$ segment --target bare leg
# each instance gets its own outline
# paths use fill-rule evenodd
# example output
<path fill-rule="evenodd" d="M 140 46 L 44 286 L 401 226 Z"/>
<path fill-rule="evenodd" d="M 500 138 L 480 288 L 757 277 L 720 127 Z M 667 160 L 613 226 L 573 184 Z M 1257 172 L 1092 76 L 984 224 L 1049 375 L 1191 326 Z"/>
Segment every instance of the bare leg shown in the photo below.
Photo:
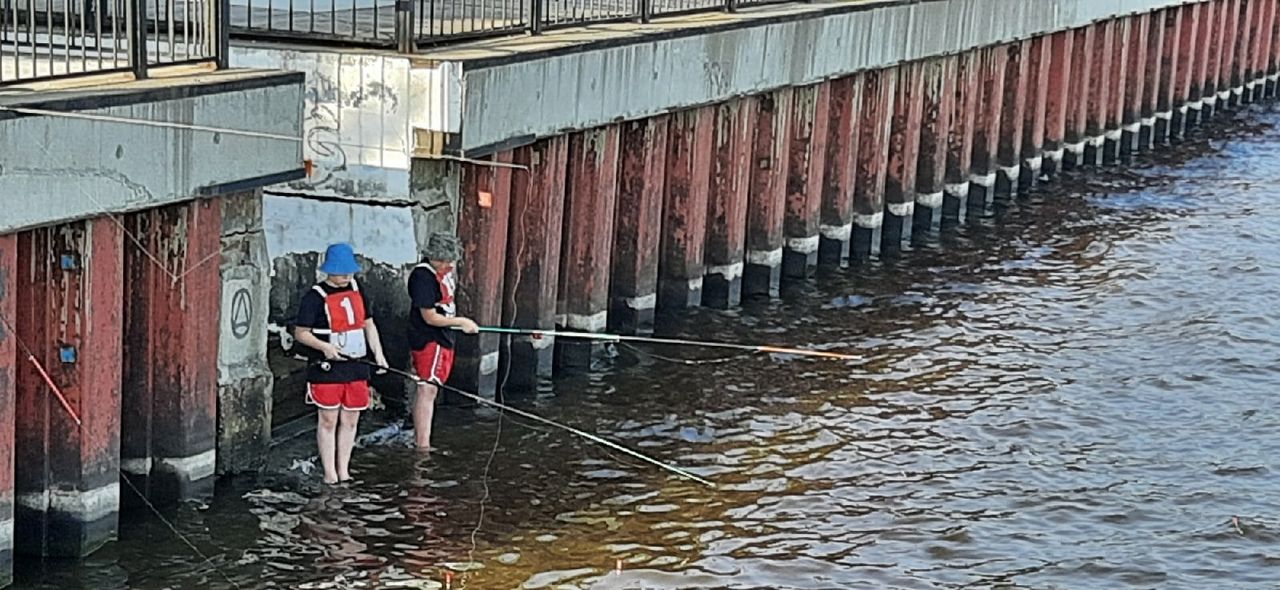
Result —
<path fill-rule="evenodd" d="M 431 433 L 435 402 L 438 389 L 435 384 L 420 383 L 417 388 L 417 393 L 412 414 L 413 418 L 416 445 L 419 450 L 426 450 L 430 448 Z"/>
<path fill-rule="evenodd" d="M 338 424 L 339 410 L 330 410 L 320 409 L 318 413 L 317 436 L 317 444 L 320 458 L 324 473 L 324 483 L 336 483 L 339 479 L 335 464 L 336 455 L 335 451 L 336 445 L 336 428 Z"/>
<path fill-rule="evenodd" d="M 354 445 L 360 415 L 360 411 L 355 411 L 343 409 L 338 427 L 337 444 L 337 475 L 339 481 L 347 481 L 351 479 L 349 468 L 350 459 Z"/>

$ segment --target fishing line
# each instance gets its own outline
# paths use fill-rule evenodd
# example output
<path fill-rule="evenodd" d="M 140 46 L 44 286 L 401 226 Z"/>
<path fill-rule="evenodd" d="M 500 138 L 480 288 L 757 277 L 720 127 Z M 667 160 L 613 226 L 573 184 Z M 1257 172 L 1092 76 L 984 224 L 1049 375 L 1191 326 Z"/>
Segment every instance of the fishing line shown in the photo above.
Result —
<path fill-rule="evenodd" d="M 11 323 L 0 313 L 0 324 L 3 324 L 6 333 L 13 336 L 14 340 L 27 356 L 28 360 L 33 364 L 52 393 L 60 403 L 63 408 L 79 428 L 84 424 L 70 406 L 65 397 L 36 358 L 34 353 L 18 334 Z M 203 553 L 167 519 L 156 508 L 135 486 L 123 470 L 119 470 L 119 474 L 129 488 L 133 490 L 155 515 L 168 528 L 188 547 L 199 557 L 204 560 L 201 565 L 207 564 L 217 571 L 226 581 L 239 590 L 242 587 L 229 577 L 224 570 Z"/>
<path fill-rule="evenodd" d="M 725 357 L 709 359 L 684 359 L 666 356 L 644 350 L 627 342 L 617 342 L 617 344 L 638 354 L 648 357 L 667 362 L 692 366 L 703 365 L 722 364 L 743 359 L 745 354 L 736 355 Z"/>
<path fill-rule="evenodd" d="M 126 124 L 197 131 L 202 131 L 222 134 L 271 139 L 302 143 L 304 138 L 294 136 L 228 128 L 207 126 L 184 123 L 131 118 L 119 116 L 76 112 L 57 111 L 25 107 L 0 106 L 0 110 L 4 110 L 22 114 L 77 119 Z"/>
<path fill-rule="evenodd" d="M 471 545 L 468 555 L 469 568 L 475 564 L 474 556 L 478 546 L 478 534 L 483 525 L 484 517 L 487 510 L 487 502 L 491 495 L 488 479 L 493 461 L 500 444 L 504 421 L 507 417 L 505 411 L 499 408 L 494 442 L 482 473 L 481 481 L 484 492 L 480 501 L 476 525 L 473 529 L 470 538 Z M 496 388 L 496 394 L 505 399 L 505 389 L 509 381 L 512 363 L 510 362 L 513 335 L 507 334 L 503 340 L 505 342 L 507 362 Z M 517 288 L 511 288 L 508 302 L 512 311 L 511 324 L 515 325 L 519 312 L 515 295 L 522 276 L 522 267 L 517 264 L 512 279 Z M 522 234 L 520 241 L 516 248 L 516 260 L 520 260 L 524 253 L 527 243 Z M 462 576 L 461 585 L 464 589 L 469 577 L 469 571 Z M 527 172 L 528 167 L 520 166 Z"/>
<path fill-rule="evenodd" d="M 529 335 L 535 337 L 547 336 L 565 338 L 573 338 L 611 342 L 630 342 L 711 348 L 735 349 L 749 352 L 786 354 L 822 358 L 834 360 L 862 360 L 859 356 L 835 352 L 764 345 L 747 344 L 685 339 L 622 335 L 605 333 L 492 327 L 480 327 L 480 332 Z"/>
<path fill-rule="evenodd" d="M 537 422 L 557 428 L 626 454 L 686 479 L 714 488 L 715 483 L 686 470 L 664 462 L 598 436 L 581 430 L 505 404 L 488 399 L 478 394 L 445 384 L 434 383 L 442 389 L 450 391 L 484 405 L 504 410 Z M 365 359 L 349 359 L 350 361 L 377 367 L 419 383 L 424 382 L 417 375 L 391 367 L 383 367 Z"/>
<path fill-rule="evenodd" d="M 0 323 L 3 323 L 6 333 L 11 334 L 18 345 L 26 355 L 28 360 L 36 369 L 51 392 L 59 402 L 61 406 L 78 427 L 83 426 L 80 418 L 72 408 L 60 389 L 55 385 L 48 373 L 37 359 L 31 348 L 18 336 L 18 332 L 4 316 L 0 313 Z"/>
<path fill-rule="evenodd" d="M 123 469 L 120 473 L 122 479 L 126 484 L 143 502 L 159 520 L 163 523 L 189 548 L 199 557 L 204 560 L 201 565 L 207 564 L 219 573 L 221 577 L 238 590 L 242 588 L 239 584 L 229 577 L 223 569 L 202 552 L 166 518 L 160 512 L 131 481 Z"/>

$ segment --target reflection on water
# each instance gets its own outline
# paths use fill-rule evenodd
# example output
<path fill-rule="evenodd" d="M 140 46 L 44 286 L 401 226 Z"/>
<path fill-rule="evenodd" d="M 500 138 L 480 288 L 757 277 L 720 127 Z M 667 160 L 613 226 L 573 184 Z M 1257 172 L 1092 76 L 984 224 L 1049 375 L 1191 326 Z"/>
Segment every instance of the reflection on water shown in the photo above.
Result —
<path fill-rule="evenodd" d="M 618 365 L 603 373 L 565 378 L 519 406 L 606 436 L 717 481 L 713 491 L 583 441 L 512 419 L 469 419 L 446 413 L 438 435 L 448 453 L 424 459 L 394 443 L 357 451 L 359 485 L 326 493 L 281 476 L 225 481 L 212 505 L 179 509 L 176 524 L 214 563 L 203 563 L 158 521 L 138 516 L 121 531 L 124 539 L 75 569 L 55 565 L 35 587 L 147 588 L 232 586 L 219 571 L 244 588 L 636 588 L 1247 588 L 1272 587 L 1280 560 L 1279 412 L 1271 394 L 1280 384 L 1279 306 L 1280 175 L 1274 161 L 1276 113 L 1252 113 L 1227 136 L 1127 170 L 1073 177 L 891 263 L 825 274 L 816 283 L 789 288 L 782 301 L 752 304 L 738 314 L 700 310 L 679 325 L 685 334 L 714 339 L 811 345 L 865 355 L 864 365 L 761 356 L 691 365 L 622 350 Z M 647 349 L 667 357 L 718 359 L 700 351 Z M 31 584 L 40 574 L 28 565 L 22 575 Z"/>

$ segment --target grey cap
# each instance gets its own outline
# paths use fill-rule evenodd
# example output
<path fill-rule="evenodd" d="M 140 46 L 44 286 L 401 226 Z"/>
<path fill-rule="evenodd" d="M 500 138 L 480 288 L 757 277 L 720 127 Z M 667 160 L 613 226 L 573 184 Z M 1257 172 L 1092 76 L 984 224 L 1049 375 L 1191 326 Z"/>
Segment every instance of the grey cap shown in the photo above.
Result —
<path fill-rule="evenodd" d="M 428 260 L 457 261 L 461 259 L 463 251 L 462 246 L 457 237 L 451 235 L 439 233 L 435 233 L 430 236 L 425 251 L 425 256 Z"/>

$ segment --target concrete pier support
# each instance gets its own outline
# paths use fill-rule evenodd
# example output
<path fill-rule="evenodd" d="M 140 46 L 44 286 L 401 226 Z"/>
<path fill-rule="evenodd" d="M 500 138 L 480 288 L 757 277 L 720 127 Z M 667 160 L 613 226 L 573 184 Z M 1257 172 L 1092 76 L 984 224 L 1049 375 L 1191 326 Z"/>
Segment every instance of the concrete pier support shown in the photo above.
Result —
<path fill-rule="evenodd" d="M 1088 95 L 1085 99 L 1087 107 L 1085 138 L 1084 163 L 1088 165 L 1102 165 L 1115 81 L 1112 70 L 1114 63 L 1113 57 L 1115 21 L 1106 21 L 1097 24 L 1097 33 L 1094 37 L 1090 52 L 1092 59 L 1089 75 Z"/>
<path fill-rule="evenodd" d="M 1201 4 L 1183 7 L 1191 14 L 1195 33 L 1189 49 L 1194 54 L 1182 63 L 1191 63 L 1190 84 L 1184 89 L 1187 106 L 1186 121 L 1180 130 L 1183 137 L 1192 128 L 1201 123 L 1212 111 L 1212 106 L 1216 101 L 1216 91 L 1212 88 L 1213 66 L 1217 59 L 1211 60 L 1211 55 L 1215 57 L 1213 40 L 1220 33 L 1215 31 L 1218 21 L 1215 1 Z"/>
<path fill-rule="evenodd" d="M 898 255 L 901 251 L 904 238 L 909 238 L 914 211 L 916 178 L 921 131 L 924 89 L 923 64 L 916 62 L 897 67 L 898 86 L 893 109 L 889 140 L 889 153 L 884 192 L 885 205 L 881 236 L 880 251 L 882 256 Z"/>
<path fill-rule="evenodd" d="M 1142 106 L 1145 86 L 1150 75 L 1145 69 L 1147 62 L 1146 56 L 1148 48 L 1147 36 L 1149 20 L 1147 15 L 1136 15 L 1129 18 L 1128 36 L 1126 44 L 1127 51 L 1126 68 L 1129 77 L 1120 101 L 1122 134 L 1119 148 L 1120 156 L 1128 158 L 1139 151 L 1142 124 L 1141 119 Z"/>
<path fill-rule="evenodd" d="M 273 408 L 274 378 L 267 360 L 268 333 L 267 325 L 270 303 L 270 264 L 263 225 L 263 197 L 261 189 L 217 196 L 221 209 L 221 253 L 219 269 L 222 282 L 220 319 L 221 325 L 218 336 L 217 473 L 226 474 L 255 470 L 264 464 L 269 447 Z"/>
<path fill-rule="evenodd" d="M 1280 94 L 1277 90 L 1280 85 L 1280 7 L 1273 7 L 1272 12 L 1271 25 L 1268 33 L 1266 62 L 1267 82 L 1265 93 L 1265 98 L 1274 98 Z"/>
<path fill-rule="evenodd" d="M 819 220 L 820 228 L 818 260 L 820 265 L 841 265 L 848 259 L 853 223 L 853 191 L 859 132 L 856 109 L 860 108 L 863 88 L 861 75 L 855 75 L 832 80 L 828 107 L 829 117 L 827 147 L 823 172 L 823 186 Z"/>
<path fill-rule="evenodd" d="M 1165 86 L 1164 78 L 1167 74 L 1164 68 L 1164 50 L 1166 11 L 1160 10 L 1141 17 L 1147 20 L 1145 33 L 1147 41 L 1142 68 L 1138 71 L 1143 72 L 1143 90 L 1138 113 L 1140 125 L 1136 148 L 1140 153 L 1152 150 L 1157 140 L 1159 124 L 1159 116 L 1162 111 L 1159 101 Z"/>
<path fill-rule="evenodd" d="M 1027 63 L 1025 91 L 1026 95 L 1026 103 L 1023 110 L 1021 148 L 1021 168 L 1018 180 L 1018 190 L 1020 194 L 1028 192 L 1038 183 L 1043 169 L 1045 135 L 1052 59 L 1052 37 L 1048 35 L 1041 35 L 1027 42 Z"/>
<path fill-rule="evenodd" d="M 1242 15 L 1242 0 L 1227 0 L 1224 6 L 1222 44 L 1219 56 L 1219 73 L 1217 89 L 1218 109 L 1220 113 L 1234 108 L 1238 104 L 1239 70 L 1238 52 L 1240 40 L 1244 33 Z"/>
<path fill-rule="evenodd" d="M 514 170 L 511 175 L 509 220 L 505 253 L 505 274 L 500 285 L 503 295 L 499 307 L 503 326 L 527 329 L 548 329 L 554 326 L 559 278 L 565 194 L 566 164 L 568 156 L 568 137 L 558 136 L 515 149 L 512 162 L 529 170 Z M 505 390 L 528 391 L 536 387 L 539 379 L 551 377 L 554 372 L 554 337 L 511 336 L 509 354 L 500 355 L 495 375 L 501 374 Z M 463 196 L 469 195 L 464 176 Z"/>
<path fill-rule="evenodd" d="M 1001 197 L 1017 196 L 1021 172 L 1021 159 L 1024 125 L 1024 115 L 1027 105 L 1028 77 L 1030 42 L 1014 42 L 1007 45 L 1000 124 L 996 156 L 997 172 L 995 188 L 995 195 Z"/>
<path fill-rule="evenodd" d="M 1189 127 L 1198 122 L 1203 106 L 1202 91 L 1207 64 L 1204 54 L 1208 46 L 1206 40 L 1208 36 L 1207 25 L 1202 20 L 1207 4 L 1195 4 L 1181 6 L 1177 11 L 1181 15 L 1180 29 L 1177 46 L 1176 72 L 1172 100 L 1173 113 L 1169 133 L 1171 139 L 1178 140 L 1184 137 Z"/>
<path fill-rule="evenodd" d="M 664 115 L 639 121 L 622 123 L 619 180 L 610 285 L 609 329 L 616 332 L 646 335 L 653 333 L 657 294 L 658 261 L 667 152 L 668 117 Z"/>
<path fill-rule="evenodd" d="M 945 195 L 948 143 L 956 95 L 956 71 L 957 57 L 947 56 L 926 61 L 921 65 L 923 72 L 923 88 L 920 144 L 916 175 L 913 239 L 922 238 L 940 228 Z"/>
<path fill-rule="evenodd" d="M 14 548 L 26 554 L 71 557 L 85 556 L 116 537 L 121 494 L 119 451 L 122 324 L 122 232 L 113 219 L 102 217 L 33 230 L 20 234 L 18 246 L 17 337 L 29 346 L 45 375 L 29 362 L 18 371 L 16 412 Z M 82 422 L 79 426 L 50 391 L 52 381 Z"/>
<path fill-rule="evenodd" d="M 1113 165 L 1119 160 L 1121 143 L 1123 136 L 1123 114 L 1127 87 L 1131 85 L 1128 74 L 1128 49 L 1132 18 L 1121 18 L 1112 21 L 1112 45 L 1108 54 L 1110 62 L 1109 71 L 1109 83 L 1110 91 L 1107 102 L 1104 106 L 1104 141 L 1101 147 L 1100 159 L 1102 164 Z"/>
<path fill-rule="evenodd" d="M 1088 141 L 1087 130 L 1089 118 L 1092 89 L 1090 83 L 1094 67 L 1094 51 L 1095 39 L 1098 35 L 1098 25 L 1088 25 L 1075 30 L 1071 58 L 1071 77 L 1068 89 L 1069 103 L 1066 121 L 1063 164 L 1064 170 L 1086 165 L 1085 150 Z"/>
<path fill-rule="evenodd" d="M 569 330 L 585 332 L 604 332 L 607 327 L 610 263 L 616 203 L 619 154 L 619 126 L 611 125 L 573 134 L 569 139 L 567 176 L 558 295 L 562 325 Z M 562 366 L 574 368 L 589 368 L 606 353 L 605 343 L 578 339 L 557 341 L 558 358 Z"/>
<path fill-rule="evenodd" d="M 1262 2 L 1252 8 L 1252 21 L 1250 29 L 1250 38 L 1248 46 L 1248 59 L 1245 69 L 1245 87 L 1243 101 L 1248 104 L 1259 101 L 1262 97 L 1262 90 L 1265 86 L 1265 78 L 1264 48 L 1267 32 L 1270 27 L 1270 13 L 1274 8 L 1274 3 Z"/>
<path fill-rule="evenodd" d="M 702 302 L 707 205 L 712 153 L 711 149 L 715 125 L 715 108 L 701 107 L 673 113 L 669 127 L 663 227 L 660 250 L 658 306 L 660 311 L 700 306 Z"/>
<path fill-rule="evenodd" d="M 884 215 L 884 192 L 889 152 L 889 142 L 897 84 L 897 69 L 890 68 L 863 73 L 863 99 L 860 111 L 858 156 L 855 168 L 854 209 L 854 225 L 850 249 L 850 259 L 862 261 L 878 254 Z"/>
<path fill-rule="evenodd" d="M 960 221 L 968 199 L 970 188 L 970 175 L 976 119 L 976 109 L 980 96 L 980 78 L 979 55 L 977 51 L 970 51 L 956 57 L 956 77 L 951 124 L 948 134 L 942 222 L 944 226 Z"/>
<path fill-rule="evenodd" d="M 1186 76 L 1188 65 L 1179 60 L 1186 50 L 1182 42 L 1184 27 L 1183 17 L 1186 10 L 1182 7 L 1174 7 L 1163 11 L 1162 25 L 1163 45 L 1160 55 L 1160 65 L 1161 77 L 1157 95 L 1156 118 L 1153 134 L 1153 145 L 1166 145 L 1174 134 L 1175 123 L 1183 121 L 1182 109 L 1185 105 L 1178 100 L 1180 87 L 1180 76 Z"/>
<path fill-rule="evenodd" d="M 14 523 L 14 467 L 15 411 L 17 376 L 21 356 L 15 333 L 17 322 L 18 239 L 17 234 L 0 235 L 0 324 L 0 587 L 7 587 L 13 580 Z"/>
<path fill-rule="evenodd" d="M 185 499 L 212 496 L 216 462 L 217 365 L 208 361 L 217 355 L 218 339 L 208 337 L 219 330 L 221 280 L 215 263 L 221 252 L 221 209 L 219 200 L 207 199 L 129 214 L 123 221 L 137 241 L 124 249 L 124 372 L 121 424 L 121 472 L 154 504 L 166 504 Z M 141 503 L 132 493 L 124 497 L 125 505 Z"/>
<path fill-rule="evenodd" d="M 1278 82 L 1280 78 L 1280 7 L 1267 2 L 1269 8 L 1268 13 L 1268 23 L 1265 27 L 1262 62 L 1266 79 L 1263 91 L 1263 98 L 1273 98 L 1277 95 L 1276 91 Z"/>
<path fill-rule="evenodd" d="M 756 125 L 754 100 L 736 99 L 717 106 L 709 194 L 706 235 L 706 273 L 703 286 L 703 305 L 724 309 L 737 306 L 741 302 L 745 251 L 746 225 L 751 165 L 752 141 Z"/>
<path fill-rule="evenodd" d="M 507 324 L 505 288 L 504 275 L 515 261 L 508 259 L 508 225 L 515 226 L 511 221 L 513 202 L 513 184 L 527 185 L 531 180 L 528 173 L 505 167 L 475 163 L 462 165 L 458 204 L 458 233 L 463 243 L 463 261 L 458 266 L 458 292 L 456 296 L 460 312 L 483 325 Z M 476 336 L 458 338 L 455 365 L 450 380 L 451 384 L 487 397 L 500 396 L 498 373 L 502 335 L 481 334 Z M 496 164 L 510 164 L 514 158 L 511 152 L 499 152 L 490 158 Z M 520 347 L 513 341 L 511 348 L 513 355 Z"/>
<path fill-rule="evenodd" d="M 974 130 L 973 152 L 968 203 L 970 209 L 980 212 L 993 200 L 997 172 L 996 163 L 1003 112 L 1004 85 L 1008 52 L 1007 45 L 980 49 L 981 69 L 980 97 L 976 105 L 977 112 Z"/>
<path fill-rule="evenodd" d="M 784 217 L 784 234 L 785 242 L 782 265 L 783 277 L 789 279 L 808 279 L 816 269 L 819 244 L 819 220 L 828 136 L 830 84 L 822 83 L 794 89 L 786 183 L 786 203 Z"/>
<path fill-rule="evenodd" d="M 743 297 L 778 297 L 780 287 L 783 252 L 783 230 L 786 202 L 786 182 L 791 130 L 790 119 L 793 97 L 791 89 L 785 89 L 752 98 L 757 119 L 752 148 L 746 240 L 746 259 L 743 278 Z"/>
<path fill-rule="evenodd" d="M 1259 31 L 1259 22 L 1262 3 L 1254 1 L 1245 1 L 1241 7 L 1241 24 L 1236 49 L 1231 102 L 1233 106 L 1251 103 L 1253 99 L 1253 90 L 1255 86 L 1253 74 L 1254 70 L 1253 62 L 1255 53 L 1255 41 Z"/>
<path fill-rule="evenodd" d="M 1078 100 L 1070 93 L 1076 73 L 1073 69 L 1074 41 L 1077 35 L 1072 31 L 1062 31 L 1051 35 L 1051 55 L 1047 84 L 1046 108 L 1043 174 L 1052 180 L 1062 170 L 1065 153 L 1068 114 L 1075 112 L 1074 106 Z"/>

